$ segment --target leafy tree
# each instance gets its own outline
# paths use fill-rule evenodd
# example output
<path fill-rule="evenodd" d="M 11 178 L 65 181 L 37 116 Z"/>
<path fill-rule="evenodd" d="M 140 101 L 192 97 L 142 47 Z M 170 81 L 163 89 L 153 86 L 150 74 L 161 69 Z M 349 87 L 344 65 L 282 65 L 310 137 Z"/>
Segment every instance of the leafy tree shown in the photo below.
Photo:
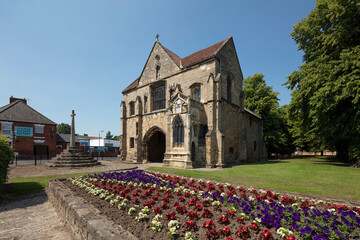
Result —
<path fill-rule="evenodd" d="M 113 136 L 109 130 L 106 134 L 105 139 L 112 139 L 113 137 Z"/>
<path fill-rule="evenodd" d="M 6 182 L 7 178 L 7 173 L 10 162 L 13 156 L 13 152 L 10 145 L 8 141 L 4 136 L 0 134 L 0 184 L 4 184 Z"/>
<path fill-rule="evenodd" d="M 83 136 L 88 136 L 88 134 L 86 133 L 84 133 Z"/>
<path fill-rule="evenodd" d="M 71 130 L 71 126 L 69 124 L 63 123 L 61 123 L 57 125 L 57 132 L 63 134 L 70 134 Z"/>
<path fill-rule="evenodd" d="M 358 0 L 318 0 L 315 8 L 310 12 L 309 16 L 296 24 L 291 35 L 300 48 L 304 53 L 303 59 L 304 63 L 299 69 L 290 75 L 287 82 L 288 88 L 292 90 L 292 100 L 289 106 L 293 135 L 296 139 L 296 143 L 314 150 L 335 149 L 339 158 L 345 161 L 358 158 L 360 150 L 360 60 L 360 4 Z"/>
<path fill-rule="evenodd" d="M 278 99 L 278 92 L 274 92 L 271 87 L 266 85 L 263 74 L 255 74 L 251 77 L 244 79 L 245 107 L 258 114 L 263 118 L 263 130 L 265 142 L 268 152 L 268 157 L 272 153 L 290 153 L 294 151 L 287 121 L 287 108 L 285 107 L 279 108 Z"/>
<path fill-rule="evenodd" d="M 111 139 L 116 140 L 120 140 L 120 136 L 113 136 L 113 138 Z"/>

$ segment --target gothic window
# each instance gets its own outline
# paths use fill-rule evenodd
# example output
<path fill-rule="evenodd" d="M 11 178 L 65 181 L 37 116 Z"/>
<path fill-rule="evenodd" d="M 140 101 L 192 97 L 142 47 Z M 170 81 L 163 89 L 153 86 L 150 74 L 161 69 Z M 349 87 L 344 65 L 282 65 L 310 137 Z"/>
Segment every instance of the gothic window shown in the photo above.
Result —
<path fill-rule="evenodd" d="M 199 146 L 204 146 L 205 144 L 205 137 L 208 130 L 208 126 L 203 124 L 200 124 L 200 128 L 199 132 L 198 143 Z"/>
<path fill-rule="evenodd" d="M 136 124 L 136 135 L 138 135 L 139 125 L 137 121 Z"/>
<path fill-rule="evenodd" d="M 227 100 L 231 102 L 231 83 L 232 85 L 231 81 L 232 82 L 229 76 L 227 79 Z"/>
<path fill-rule="evenodd" d="M 174 146 L 178 146 L 179 147 L 183 145 L 184 141 L 184 126 L 183 121 L 179 115 L 177 115 L 173 121 L 173 138 Z"/>
<path fill-rule="evenodd" d="M 201 100 L 201 88 L 199 83 L 196 83 L 192 85 L 191 88 L 191 95 L 193 100 L 200 102 Z"/>
<path fill-rule="evenodd" d="M 134 148 L 134 138 L 130 138 L 130 148 Z"/>
<path fill-rule="evenodd" d="M 132 102 L 130 102 L 129 106 L 130 104 L 130 115 L 135 115 L 135 104 L 132 100 Z"/>
<path fill-rule="evenodd" d="M 147 96 L 145 96 L 144 99 L 144 113 L 147 113 Z"/>
<path fill-rule="evenodd" d="M 164 109 L 165 107 L 165 96 L 166 98 L 165 89 L 165 84 L 161 84 L 163 85 L 159 85 L 152 88 L 152 109 L 153 111 L 156 110 Z"/>

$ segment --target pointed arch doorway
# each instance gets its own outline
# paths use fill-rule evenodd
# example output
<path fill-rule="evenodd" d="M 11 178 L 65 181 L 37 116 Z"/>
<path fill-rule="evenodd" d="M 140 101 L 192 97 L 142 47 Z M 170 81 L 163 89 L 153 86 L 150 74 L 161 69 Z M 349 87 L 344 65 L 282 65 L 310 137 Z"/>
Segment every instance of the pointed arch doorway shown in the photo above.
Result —
<path fill-rule="evenodd" d="M 164 132 L 158 127 L 151 127 L 147 132 L 144 137 L 144 142 L 146 143 L 144 146 L 145 160 L 148 162 L 163 162 L 165 150 L 166 150 L 166 137 Z"/>

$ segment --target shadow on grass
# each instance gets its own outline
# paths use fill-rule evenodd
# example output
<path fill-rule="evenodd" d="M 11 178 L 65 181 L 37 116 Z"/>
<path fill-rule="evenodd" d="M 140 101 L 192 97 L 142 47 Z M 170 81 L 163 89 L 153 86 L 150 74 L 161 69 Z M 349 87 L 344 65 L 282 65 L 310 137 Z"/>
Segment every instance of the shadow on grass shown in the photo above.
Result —
<path fill-rule="evenodd" d="M 314 160 L 313 159 L 314 164 L 321 164 L 343 167 L 349 167 L 353 166 L 353 163 L 346 162 L 342 162 L 338 159 L 334 158 L 322 158 Z"/>
<path fill-rule="evenodd" d="M 270 164 L 285 163 L 289 163 L 288 159 L 281 159 L 283 160 L 275 159 L 277 160 L 272 160 L 257 162 L 243 162 L 238 165 L 234 166 L 234 167 L 238 166 L 251 165 L 266 165 Z"/>
<path fill-rule="evenodd" d="M 40 204 L 47 200 L 46 194 L 44 190 L 44 186 L 38 182 L 22 182 L 20 183 L 9 183 L 1 186 L 0 191 L 0 210 L 3 211 L 2 207 L 5 205 L 11 205 L 10 208 L 15 209 L 13 208 L 24 207 Z M 9 206 L 5 209 L 8 210 Z M 36 199 L 33 202 L 32 199 Z M 21 203 L 25 201 L 27 203 Z"/>

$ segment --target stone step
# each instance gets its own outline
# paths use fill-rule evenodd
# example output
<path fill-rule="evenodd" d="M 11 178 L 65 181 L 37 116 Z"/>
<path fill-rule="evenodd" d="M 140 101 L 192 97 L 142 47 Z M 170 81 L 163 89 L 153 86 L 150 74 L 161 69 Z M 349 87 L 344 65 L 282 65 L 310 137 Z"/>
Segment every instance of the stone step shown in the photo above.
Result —
<path fill-rule="evenodd" d="M 52 167 L 89 167 L 93 166 L 100 165 L 100 162 L 86 163 L 55 163 L 49 162 L 48 161 L 47 166 Z"/>
<path fill-rule="evenodd" d="M 93 163 L 98 161 L 92 159 L 90 160 L 68 160 L 60 159 L 58 160 L 52 160 L 48 162 L 55 163 L 59 163 L 59 164 L 63 163 L 67 164 L 68 163 L 76 163 L 74 164 L 83 163 Z"/>

